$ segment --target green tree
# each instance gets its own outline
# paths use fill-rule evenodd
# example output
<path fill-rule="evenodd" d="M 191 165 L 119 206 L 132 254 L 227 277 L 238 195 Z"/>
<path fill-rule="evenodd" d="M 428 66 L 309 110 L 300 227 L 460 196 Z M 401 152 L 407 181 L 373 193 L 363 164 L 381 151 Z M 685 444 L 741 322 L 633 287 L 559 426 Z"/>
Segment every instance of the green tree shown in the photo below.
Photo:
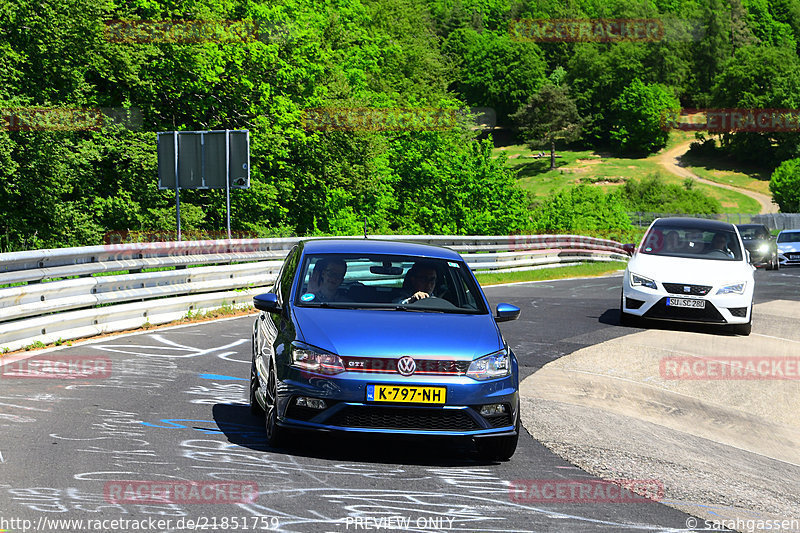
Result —
<path fill-rule="evenodd" d="M 543 144 L 549 147 L 551 164 L 550 169 L 555 169 L 555 147 L 556 141 L 572 142 L 580 137 L 582 120 L 578 113 L 575 102 L 570 98 L 568 88 L 562 85 L 557 85 L 549 82 L 544 84 L 512 118 L 533 150 Z"/>
<path fill-rule="evenodd" d="M 771 177 L 769 187 L 775 201 L 779 206 L 781 211 L 785 213 L 795 213 L 800 212 L 800 158 L 783 161 L 775 170 Z"/>
<path fill-rule="evenodd" d="M 611 108 L 614 112 L 610 136 L 613 146 L 621 153 L 648 153 L 657 151 L 665 146 L 669 137 L 669 132 L 665 125 L 665 117 L 679 113 L 680 104 L 677 98 L 666 88 L 657 84 L 645 84 L 636 78 L 612 103 Z"/>

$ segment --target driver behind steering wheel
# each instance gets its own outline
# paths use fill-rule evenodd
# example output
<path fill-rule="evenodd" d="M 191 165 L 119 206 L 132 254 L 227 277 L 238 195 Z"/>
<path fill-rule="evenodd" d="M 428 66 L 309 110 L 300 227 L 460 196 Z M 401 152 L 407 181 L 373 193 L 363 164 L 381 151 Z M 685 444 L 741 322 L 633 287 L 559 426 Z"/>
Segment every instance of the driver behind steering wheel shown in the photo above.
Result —
<path fill-rule="evenodd" d="M 435 288 L 437 280 L 437 272 L 434 264 L 426 261 L 421 261 L 414 264 L 406 274 L 403 285 L 404 296 L 409 295 L 401 299 L 398 303 L 403 305 L 416 302 L 423 299 L 431 297 Z"/>

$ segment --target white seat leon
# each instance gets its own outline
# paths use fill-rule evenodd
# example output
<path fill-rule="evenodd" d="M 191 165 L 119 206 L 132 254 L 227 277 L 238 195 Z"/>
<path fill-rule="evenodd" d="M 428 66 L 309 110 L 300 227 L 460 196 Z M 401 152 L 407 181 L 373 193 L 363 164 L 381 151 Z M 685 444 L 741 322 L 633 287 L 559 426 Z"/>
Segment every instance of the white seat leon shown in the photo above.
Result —
<path fill-rule="evenodd" d="M 733 224 L 711 220 L 691 218 L 663 218 L 653 221 L 627 265 L 622 285 L 620 309 L 620 320 L 623 325 L 630 324 L 640 318 L 712 324 L 729 324 L 741 334 L 750 335 L 751 327 L 755 268 L 750 265 L 740 234 Z"/>

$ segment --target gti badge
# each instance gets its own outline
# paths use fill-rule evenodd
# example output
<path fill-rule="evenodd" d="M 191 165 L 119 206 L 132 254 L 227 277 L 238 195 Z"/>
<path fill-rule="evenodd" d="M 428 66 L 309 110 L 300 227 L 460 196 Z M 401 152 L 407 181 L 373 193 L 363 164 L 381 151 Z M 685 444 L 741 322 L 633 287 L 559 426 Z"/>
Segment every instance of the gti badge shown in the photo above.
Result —
<path fill-rule="evenodd" d="M 404 356 L 398 360 L 397 364 L 397 368 L 399 373 L 404 376 L 409 376 L 413 374 L 415 370 L 416 366 L 415 362 L 413 358 L 409 356 Z"/>

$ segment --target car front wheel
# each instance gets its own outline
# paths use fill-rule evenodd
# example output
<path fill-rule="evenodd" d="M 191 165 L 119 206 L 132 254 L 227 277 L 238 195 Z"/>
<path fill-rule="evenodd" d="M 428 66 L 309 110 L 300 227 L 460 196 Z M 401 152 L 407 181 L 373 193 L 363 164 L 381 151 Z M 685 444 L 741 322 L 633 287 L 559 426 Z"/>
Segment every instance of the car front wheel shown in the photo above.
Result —
<path fill-rule="evenodd" d="M 286 430 L 278 425 L 277 416 L 278 407 L 277 406 L 277 379 L 272 361 L 270 359 L 270 367 L 268 370 L 268 376 L 267 385 L 265 393 L 265 425 L 267 437 L 267 443 L 270 447 L 277 448 L 283 446 L 286 442 Z"/>
<path fill-rule="evenodd" d="M 518 442 L 520 430 L 520 418 L 518 409 L 516 428 L 516 434 L 512 436 L 490 437 L 476 439 L 476 446 L 480 457 L 485 460 L 494 460 L 507 461 L 513 456 L 516 450 Z"/>

